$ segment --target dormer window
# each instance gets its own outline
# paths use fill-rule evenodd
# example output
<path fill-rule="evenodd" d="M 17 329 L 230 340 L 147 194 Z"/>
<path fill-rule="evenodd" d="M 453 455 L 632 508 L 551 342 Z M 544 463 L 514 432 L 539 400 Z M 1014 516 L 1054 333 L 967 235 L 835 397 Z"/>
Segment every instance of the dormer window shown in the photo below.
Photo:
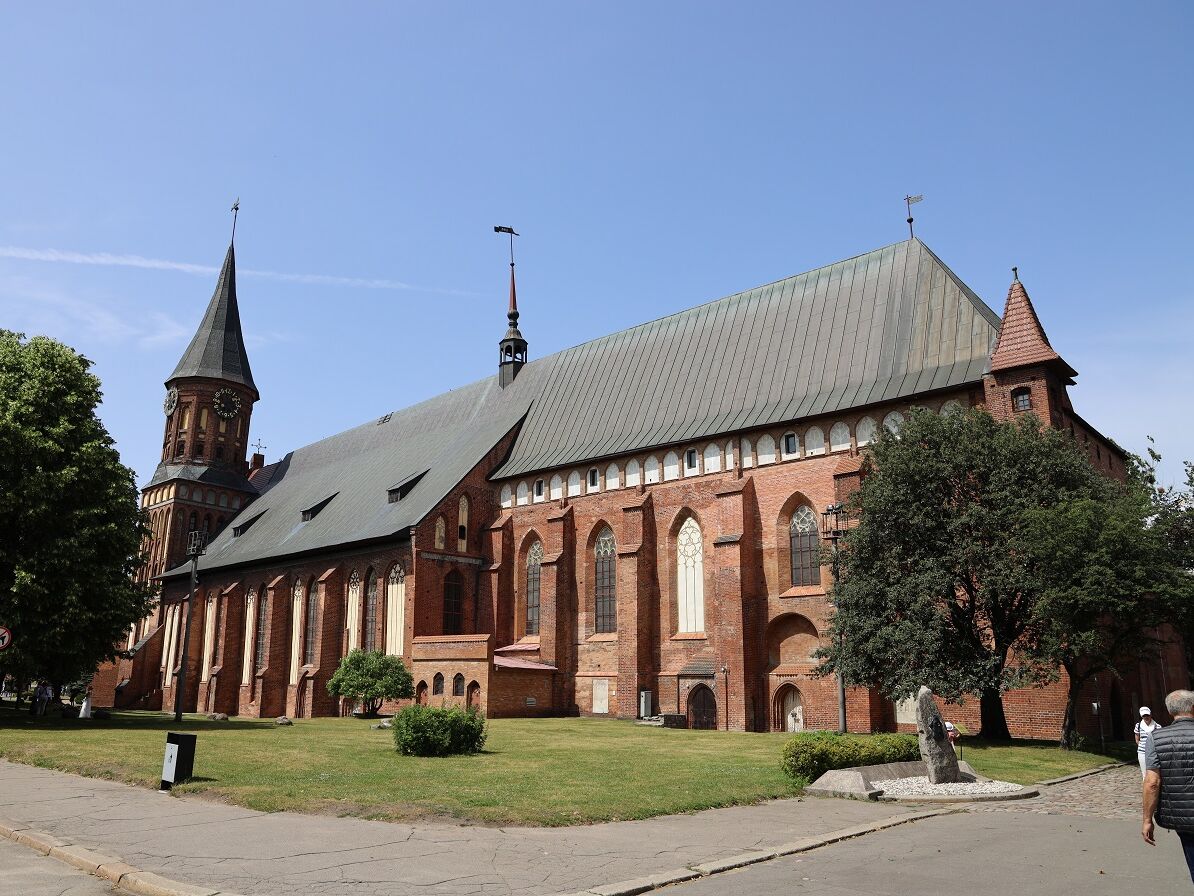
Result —
<path fill-rule="evenodd" d="M 319 514 L 336 495 L 333 494 L 307 509 L 302 511 L 301 518 L 304 522 L 309 521 Z"/>
<path fill-rule="evenodd" d="M 1032 409 L 1031 391 L 1027 388 L 1021 388 L 1013 391 L 1011 394 L 1014 412 L 1024 412 Z"/>
<path fill-rule="evenodd" d="M 264 515 L 266 511 L 264 510 L 244 522 L 238 525 L 233 527 L 233 538 L 239 537 L 245 533 L 248 529 Z"/>
<path fill-rule="evenodd" d="M 407 477 L 388 489 L 387 491 L 389 503 L 394 503 L 403 499 L 411 492 L 427 472 L 426 470 L 421 472 Z"/>

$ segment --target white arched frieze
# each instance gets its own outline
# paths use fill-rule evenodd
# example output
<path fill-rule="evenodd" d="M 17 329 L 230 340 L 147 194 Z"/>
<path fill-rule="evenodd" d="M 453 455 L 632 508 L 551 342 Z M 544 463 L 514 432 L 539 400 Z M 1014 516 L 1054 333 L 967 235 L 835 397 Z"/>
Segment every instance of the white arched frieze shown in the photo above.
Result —
<path fill-rule="evenodd" d="M 858 423 L 856 430 L 857 443 L 860 447 L 871 443 L 876 436 L 877 427 L 875 422 L 870 416 L 865 416 Z"/>
<path fill-rule="evenodd" d="M 735 465 L 733 447 L 733 441 L 725 443 L 724 450 L 725 467 L 726 471 L 734 469 Z"/>
<path fill-rule="evenodd" d="M 632 459 L 627 462 L 625 470 L 625 483 L 626 487 L 635 487 L 641 484 L 641 471 L 640 466 L 637 460 Z"/>
<path fill-rule="evenodd" d="M 577 471 L 572 471 L 569 475 L 567 482 L 567 496 L 572 497 L 581 495 L 581 474 Z"/>
<path fill-rule="evenodd" d="M 551 477 L 549 488 L 549 495 L 552 500 L 556 500 L 563 497 L 563 480 L 559 474 L 556 474 Z"/>
<path fill-rule="evenodd" d="M 607 468 L 605 472 L 605 488 L 608 490 L 615 490 L 620 488 L 620 471 L 617 463 L 611 463 Z"/>
<path fill-rule="evenodd" d="M 804 439 L 805 454 L 809 456 L 821 455 L 825 453 L 825 438 L 823 430 L 820 427 L 814 426 L 809 428 L 805 434 Z"/>
<path fill-rule="evenodd" d="M 849 427 L 845 422 L 839 421 L 832 426 L 830 433 L 830 450 L 834 452 L 849 450 L 851 447 L 851 436 Z"/>
<path fill-rule="evenodd" d="M 513 493 L 510 484 L 506 484 L 502 486 L 500 494 L 500 503 L 502 508 L 509 508 L 513 506 Z"/>
<path fill-rule="evenodd" d="M 963 410 L 962 406 L 958 400 L 950 399 L 941 406 L 940 413 L 943 415 L 949 415 L 959 413 Z"/>
<path fill-rule="evenodd" d="M 703 459 L 703 468 L 705 473 L 713 473 L 721 471 L 721 449 L 716 443 L 707 445 L 704 450 Z"/>
<path fill-rule="evenodd" d="M 528 504 L 529 500 L 529 488 L 527 483 L 524 481 L 518 483 L 516 490 L 516 501 L 517 505 L 522 506 Z"/>
<path fill-rule="evenodd" d="M 674 452 L 668 452 L 665 456 L 663 464 L 663 480 L 668 481 L 677 479 L 679 475 L 679 456 Z"/>
<path fill-rule="evenodd" d="M 658 459 L 653 455 L 648 457 L 644 465 L 644 481 L 647 485 L 660 482 L 660 465 Z"/>
<path fill-rule="evenodd" d="M 774 463 L 776 458 L 776 451 L 774 439 L 770 434 L 764 434 L 758 439 L 757 446 L 757 462 L 760 466 Z"/>
<path fill-rule="evenodd" d="M 898 411 L 892 411 L 885 416 L 883 420 L 883 426 L 890 432 L 898 435 L 902 428 L 904 423 L 904 415 Z"/>
<path fill-rule="evenodd" d="M 754 458 L 752 444 L 750 439 L 743 437 L 741 440 L 741 464 L 744 469 L 750 468 L 754 466 Z"/>

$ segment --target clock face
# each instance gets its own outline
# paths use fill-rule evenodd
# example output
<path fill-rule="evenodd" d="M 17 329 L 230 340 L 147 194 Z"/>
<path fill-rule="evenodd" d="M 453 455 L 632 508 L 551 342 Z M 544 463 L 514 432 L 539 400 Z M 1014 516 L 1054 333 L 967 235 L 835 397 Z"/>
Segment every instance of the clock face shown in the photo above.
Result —
<path fill-rule="evenodd" d="M 172 388 L 168 390 L 165 400 L 163 403 L 163 409 L 167 417 L 174 412 L 178 402 L 178 392 L 176 388 Z"/>
<path fill-rule="evenodd" d="M 241 399 L 232 389 L 222 388 L 215 393 L 214 400 L 214 409 L 216 414 L 226 420 L 234 418 L 238 414 L 241 407 Z"/>

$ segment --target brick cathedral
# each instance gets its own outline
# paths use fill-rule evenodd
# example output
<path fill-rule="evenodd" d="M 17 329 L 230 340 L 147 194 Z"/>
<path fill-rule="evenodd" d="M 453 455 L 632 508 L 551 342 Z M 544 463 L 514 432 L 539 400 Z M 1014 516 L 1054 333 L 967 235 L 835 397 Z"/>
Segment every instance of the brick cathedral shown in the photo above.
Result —
<path fill-rule="evenodd" d="M 259 399 L 241 332 L 232 246 L 196 335 L 166 381 L 161 461 L 142 496 L 152 527 L 144 576 L 163 586 L 159 609 L 130 632 L 125 656 L 96 675 L 96 705 L 172 708 L 178 670 L 187 663 L 186 709 L 255 717 L 339 715 L 350 709 L 328 694 L 327 681 L 350 648 L 380 649 L 402 657 L 414 675 L 418 702 L 477 706 L 492 717 L 575 714 L 627 718 L 658 714 L 685 716 L 690 726 L 754 731 L 837 727 L 834 680 L 815 678 L 813 654 L 827 626 L 829 570 L 820 563 L 822 511 L 858 487 L 862 454 L 881 428 L 898 429 L 912 405 L 941 412 L 981 405 L 1000 418 L 1029 412 L 1074 435 L 1098 470 L 1123 476 L 1125 454 L 1076 414 L 1067 391 L 1077 373 L 1053 350 L 1022 283 L 1012 282 L 1001 319 L 919 239 L 912 239 L 532 360 L 521 332 L 512 264 L 507 326 L 494 375 L 291 452 L 273 463 L 248 452 L 252 410 Z M 1091 692 L 1078 721 L 1084 735 L 1122 735 L 1140 701 L 1158 700 L 1186 671 L 1175 649 L 1160 662 Z M 1048 688 L 1009 692 L 1004 703 L 1013 734 L 1048 738 L 1061 730 L 1065 681 Z M 846 708 L 850 731 L 894 730 L 910 722 L 905 709 L 866 689 L 849 689 Z M 212 534 L 200 567 L 189 654 L 183 657 L 183 614 L 188 612 L 187 536 L 194 529 Z M 949 714 L 978 730 L 976 699 Z"/>

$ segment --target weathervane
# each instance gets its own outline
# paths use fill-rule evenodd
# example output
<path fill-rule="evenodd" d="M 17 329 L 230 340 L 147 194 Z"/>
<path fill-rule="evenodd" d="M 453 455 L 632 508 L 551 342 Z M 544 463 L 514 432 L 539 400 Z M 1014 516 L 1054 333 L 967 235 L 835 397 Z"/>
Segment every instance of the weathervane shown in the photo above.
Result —
<path fill-rule="evenodd" d="M 512 269 L 514 265 L 513 238 L 520 235 L 511 228 L 513 227 L 503 226 L 494 226 L 494 232 L 508 234 L 510 242 L 510 265 Z"/>
<path fill-rule="evenodd" d="M 233 214 L 232 237 L 231 242 L 234 243 L 237 218 L 239 210 L 239 196 L 230 209 Z"/>
<path fill-rule="evenodd" d="M 911 205 L 923 201 L 923 194 L 919 194 L 914 196 L 906 194 L 905 199 L 908 217 L 907 218 L 907 223 L 909 227 L 910 239 L 914 238 L 913 225 L 913 217 L 911 211 Z"/>

